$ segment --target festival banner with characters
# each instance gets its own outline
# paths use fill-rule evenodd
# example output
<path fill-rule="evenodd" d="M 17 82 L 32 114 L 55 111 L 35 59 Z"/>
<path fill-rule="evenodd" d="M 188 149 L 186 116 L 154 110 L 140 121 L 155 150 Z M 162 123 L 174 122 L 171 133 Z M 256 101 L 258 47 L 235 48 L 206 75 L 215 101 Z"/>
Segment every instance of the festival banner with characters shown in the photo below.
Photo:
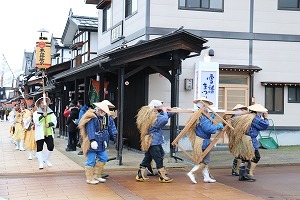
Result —
<path fill-rule="evenodd" d="M 219 82 L 219 63 L 215 62 L 199 62 L 195 64 L 195 93 L 194 95 L 195 99 L 202 97 L 205 97 L 214 103 L 210 107 L 215 110 L 218 110 L 218 102 Z"/>

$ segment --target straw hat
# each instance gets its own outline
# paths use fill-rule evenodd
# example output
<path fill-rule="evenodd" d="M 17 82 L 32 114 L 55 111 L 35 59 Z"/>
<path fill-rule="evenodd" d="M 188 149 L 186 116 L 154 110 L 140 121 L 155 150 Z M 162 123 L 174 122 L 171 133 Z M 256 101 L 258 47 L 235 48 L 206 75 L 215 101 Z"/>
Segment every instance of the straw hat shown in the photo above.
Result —
<path fill-rule="evenodd" d="M 268 110 L 264 107 L 261 105 L 257 103 L 258 104 L 256 104 L 249 106 L 248 107 L 249 110 L 257 112 L 267 112 Z"/>
<path fill-rule="evenodd" d="M 109 115 L 110 115 L 110 111 L 108 105 L 104 102 L 97 102 L 92 104 L 96 105 L 95 106 L 99 108 L 103 111 Z"/>
<path fill-rule="evenodd" d="M 41 97 L 37 99 L 35 103 L 35 106 L 38 107 L 40 106 L 41 102 L 43 102 L 43 97 Z M 49 97 L 45 97 L 46 101 L 46 103 L 48 106 L 51 102 L 50 98 Z"/>
<path fill-rule="evenodd" d="M 199 99 L 196 99 L 192 102 L 195 104 L 196 104 L 201 101 L 205 101 L 204 102 L 209 104 L 210 105 L 214 104 L 213 103 L 213 102 L 204 97 L 200 97 Z"/>
<path fill-rule="evenodd" d="M 107 100 L 103 100 L 102 102 L 106 103 L 109 108 L 115 108 L 115 107 L 111 102 Z"/>
<path fill-rule="evenodd" d="M 247 109 L 247 106 L 241 104 L 237 104 L 233 109 L 232 107 L 232 111 L 234 111 L 238 109 Z"/>
<path fill-rule="evenodd" d="M 151 108 L 153 108 L 157 107 L 162 106 L 163 102 L 164 101 L 158 100 L 153 100 L 147 105 Z"/>

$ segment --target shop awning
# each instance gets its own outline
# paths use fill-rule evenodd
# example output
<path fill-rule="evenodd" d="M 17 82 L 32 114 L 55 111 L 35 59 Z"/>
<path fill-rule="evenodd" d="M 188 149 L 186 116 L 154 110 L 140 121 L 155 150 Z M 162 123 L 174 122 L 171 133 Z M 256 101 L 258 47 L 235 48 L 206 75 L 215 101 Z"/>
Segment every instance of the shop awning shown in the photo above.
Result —
<path fill-rule="evenodd" d="M 220 64 L 219 67 L 220 70 L 223 71 L 227 71 L 244 72 L 258 72 L 262 70 L 263 69 L 257 66 L 251 65 L 241 65 L 225 64 Z"/>
<path fill-rule="evenodd" d="M 264 86 L 300 86 L 300 82 L 261 82 L 261 85 Z"/>

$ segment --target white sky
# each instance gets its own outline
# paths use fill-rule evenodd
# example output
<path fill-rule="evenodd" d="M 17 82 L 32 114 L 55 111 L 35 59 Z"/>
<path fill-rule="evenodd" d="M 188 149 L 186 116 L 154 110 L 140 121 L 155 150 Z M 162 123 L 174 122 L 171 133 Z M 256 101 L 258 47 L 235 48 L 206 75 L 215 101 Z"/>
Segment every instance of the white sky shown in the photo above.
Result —
<path fill-rule="evenodd" d="M 21 70 L 23 61 L 24 52 L 26 51 L 33 52 L 35 44 L 41 34 L 37 31 L 43 28 L 49 31 L 48 38 L 50 41 L 52 33 L 54 37 L 62 37 L 63 32 L 67 21 L 70 9 L 72 9 L 74 15 L 97 17 L 98 15 L 98 10 L 96 9 L 96 5 L 85 4 L 85 0 L 21 0 L 15 1 L 5 0 L 0 2 L 0 24 L 1 28 L 0 35 L 0 64 L 2 61 L 2 55 L 3 53 L 9 65 L 14 72 Z"/>

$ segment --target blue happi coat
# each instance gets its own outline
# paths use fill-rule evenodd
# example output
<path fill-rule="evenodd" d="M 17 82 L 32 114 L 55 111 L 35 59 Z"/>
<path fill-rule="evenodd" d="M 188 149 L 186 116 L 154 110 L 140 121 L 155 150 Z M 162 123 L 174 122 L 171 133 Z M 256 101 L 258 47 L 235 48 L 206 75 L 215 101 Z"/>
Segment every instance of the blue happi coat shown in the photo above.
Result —
<path fill-rule="evenodd" d="M 259 116 L 256 115 L 253 120 L 251 126 L 249 130 L 246 134 L 247 135 L 249 135 L 251 137 L 253 146 L 255 150 L 258 150 L 259 146 L 259 144 L 257 138 L 259 131 L 262 131 L 267 129 L 269 125 L 269 123 L 268 119 L 264 119 Z"/>
<path fill-rule="evenodd" d="M 213 122 L 208 119 L 205 115 L 202 115 L 199 119 L 199 123 L 196 127 L 196 131 L 195 131 L 197 136 L 204 139 L 202 147 L 203 152 L 210 144 L 210 141 L 211 135 L 216 133 L 217 129 L 217 126 L 213 124 Z"/>
<path fill-rule="evenodd" d="M 109 116 L 110 117 L 104 116 L 105 117 L 99 116 L 101 117 L 96 117 L 91 119 L 86 125 L 86 130 L 88 137 L 90 141 L 93 140 L 97 141 L 98 145 L 98 148 L 95 150 L 91 148 L 90 147 L 89 151 L 104 151 L 105 149 L 105 142 L 108 146 L 110 136 L 114 136 L 117 135 L 117 131 L 113 118 Z"/>
<path fill-rule="evenodd" d="M 164 139 L 162 129 L 168 122 L 169 119 L 172 115 L 172 113 L 160 111 L 161 112 L 158 112 L 157 120 L 154 125 L 149 128 L 148 133 L 149 134 L 153 134 L 151 146 L 158 145 L 160 145 L 164 143 Z"/>

